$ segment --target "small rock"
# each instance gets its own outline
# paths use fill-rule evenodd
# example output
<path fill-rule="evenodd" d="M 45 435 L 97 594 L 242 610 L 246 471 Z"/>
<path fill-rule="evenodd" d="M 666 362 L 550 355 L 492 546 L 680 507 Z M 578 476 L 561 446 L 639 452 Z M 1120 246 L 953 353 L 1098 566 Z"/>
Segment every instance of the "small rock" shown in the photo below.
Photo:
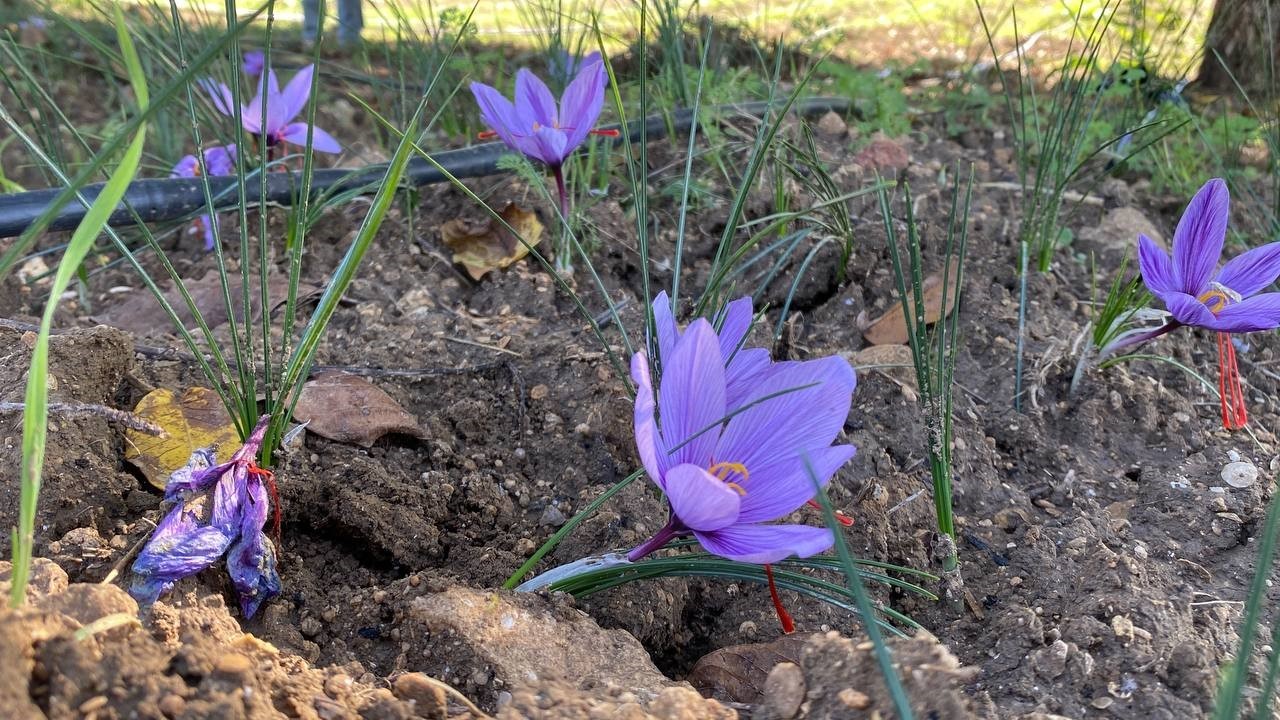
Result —
<path fill-rule="evenodd" d="M 399 676 L 392 684 L 392 689 L 396 697 L 414 704 L 414 712 L 418 717 L 443 720 L 446 716 L 447 696 L 442 688 L 421 672 L 411 672 Z"/>
<path fill-rule="evenodd" d="M 220 657 L 214 664 L 213 674 L 229 678 L 238 678 L 250 675 L 253 669 L 253 664 L 246 655 L 235 653 L 229 653 Z"/>
<path fill-rule="evenodd" d="M 1115 700 L 1109 696 L 1099 696 L 1094 698 L 1091 704 L 1093 708 L 1103 710 L 1111 706 Z"/>
<path fill-rule="evenodd" d="M 910 159 L 908 152 L 900 143 L 883 136 L 877 136 L 858 152 L 854 159 L 855 163 L 869 170 L 874 170 L 882 172 L 903 170 L 908 166 Z"/>
<path fill-rule="evenodd" d="M 838 693 L 837 697 L 840 702 L 851 709 L 858 710 L 864 710 L 870 707 L 871 703 L 870 697 L 866 694 L 851 688 L 845 688 Z"/>
<path fill-rule="evenodd" d="M 546 398 L 549 392 L 549 388 L 544 384 L 539 384 L 530 389 L 529 394 L 530 399 L 535 400 L 540 400 Z"/>
<path fill-rule="evenodd" d="M 337 699 L 349 694 L 353 681 L 349 675 L 339 672 L 327 678 L 324 684 L 324 688 L 325 694 L 332 698 Z"/>
<path fill-rule="evenodd" d="M 821 117 L 816 126 L 817 133 L 830 139 L 841 139 L 848 133 L 848 127 L 845 121 L 839 114 L 834 111 L 829 111 Z"/>
<path fill-rule="evenodd" d="M 78 709 L 80 713 L 87 715 L 103 708 L 106 707 L 109 701 L 105 695 L 97 695 L 82 703 Z"/>
<path fill-rule="evenodd" d="M 303 635 L 310 638 L 316 636 L 322 631 L 323 627 L 320 621 L 313 617 L 306 617 L 301 622 L 299 628 Z"/>
<path fill-rule="evenodd" d="M 1259 471 L 1248 459 L 1229 463 L 1222 468 L 1221 477 L 1224 482 L 1235 488 L 1248 488 L 1257 482 Z"/>
<path fill-rule="evenodd" d="M 1042 648 L 1033 653 L 1031 663 L 1037 674 L 1047 679 L 1052 679 L 1061 675 L 1065 671 L 1069 648 L 1067 644 L 1059 638 L 1047 647 Z"/>
<path fill-rule="evenodd" d="M 171 693 L 166 695 L 159 701 L 157 706 L 159 710 L 166 718 L 173 719 L 183 714 L 186 708 L 186 701 L 182 696 Z"/>
<path fill-rule="evenodd" d="M 767 676 L 764 687 L 764 698 L 763 705 L 775 716 L 784 720 L 789 720 L 797 715 L 806 693 L 806 684 L 802 671 L 795 663 L 781 662 L 774 666 Z"/>
<path fill-rule="evenodd" d="M 548 504 L 544 509 L 539 520 L 539 524 L 555 527 L 563 525 L 566 521 L 564 514 L 553 504 Z"/>

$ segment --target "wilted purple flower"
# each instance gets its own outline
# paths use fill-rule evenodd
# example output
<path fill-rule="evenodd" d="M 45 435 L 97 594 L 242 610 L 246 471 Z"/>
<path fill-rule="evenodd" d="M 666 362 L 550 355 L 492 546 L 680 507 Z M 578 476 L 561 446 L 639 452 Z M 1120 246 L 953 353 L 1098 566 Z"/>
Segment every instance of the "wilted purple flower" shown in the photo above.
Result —
<path fill-rule="evenodd" d="M 263 51 L 258 50 L 244 52 L 242 68 L 245 74 L 252 77 L 257 77 L 262 73 L 265 62 L 265 55 Z"/>
<path fill-rule="evenodd" d="M 281 93 L 275 71 L 268 68 L 261 74 L 257 93 L 248 105 L 242 106 L 241 119 L 245 131 L 259 137 L 270 147 L 284 142 L 305 146 L 309 125 L 305 122 L 291 122 L 302 110 L 309 99 L 314 65 L 309 65 L 299 70 Z M 215 109 L 230 117 L 234 115 L 234 101 L 232 92 L 225 84 L 206 79 L 199 83 L 211 96 Z M 317 127 L 312 127 L 314 149 L 326 153 L 341 153 L 341 145 L 328 133 Z M 262 123 L 264 102 L 266 106 L 266 124 Z"/>
<path fill-rule="evenodd" d="M 271 505 L 269 474 L 256 466 L 255 459 L 270 417 L 264 415 L 240 449 L 225 463 L 214 466 L 212 453 L 203 449 L 193 454 L 189 464 L 172 475 L 166 487 L 165 500 L 175 503 L 133 564 L 134 581 L 129 592 L 141 603 L 151 604 L 179 580 L 204 570 L 224 556 L 245 617 L 252 617 L 262 603 L 281 592 L 274 546 L 263 530 Z"/>
<path fill-rule="evenodd" d="M 204 152 L 205 168 L 210 176 L 226 176 L 234 174 L 236 145 L 209 147 Z M 195 155 L 186 155 L 172 169 L 170 177 L 200 177 L 200 165 Z M 215 242 L 214 227 L 217 215 L 201 214 L 194 223 L 193 230 L 201 228 L 205 240 L 206 250 L 212 250 Z"/>
<path fill-rule="evenodd" d="M 1220 359 L 1220 393 L 1224 426 L 1229 429 L 1243 427 L 1248 421 L 1235 353 L 1229 334 L 1269 330 L 1280 326 L 1280 293 L 1259 293 L 1280 277 L 1280 241 L 1246 251 L 1219 267 L 1229 218 L 1229 193 L 1225 181 L 1216 178 L 1209 181 L 1197 192 L 1182 215 L 1174 235 L 1172 257 L 1148 236 L 1139 235 L 1138 255 L 1144 283 L 1165 305 L 1174 319 L 1157 330 L 1123 337 L 1101 352 L 1104 356 L 1120 348 L 1146 341 L 1184 325 L 1217 330 Z"/>
<path fill-rule="evenodd" d="M 520 69 L 517 74 L 514 103 L 490 86 L 474 81 L 470 86 L 479 106 L 483 120 L 502 141 L 512 148 L 555 169 L 559 168 L 565 160 L 591 133 L 603 106 L 606 71 L 597 53 L 583 61 L 562 95 L 558 107 L 554 97 L 544 82 L 527 69 Z"/>
<path fill-rule="evenodd" d="M 727 344 L 737 349 L 743 331 L 724 328 L 718 337 L 710 322 L 699 318 L 669 343 L 659 339 L 662 367 L 656 406 L 647 357 L 643 351 L 632 357 L 632 376 L 637 384 L 634 418 L 637 447 L 648 476 L 667 494 L 671 512 L 668 524 L 627 556 L 633 561 L 663 546 L 673 537 L 691 534 L 710 552 L 733 560 L 766 564 L 794 555 L 806 557 L 828 549 L 834 540 L 828 529 L 808 526 L 764 524 L 799 509 L 815 495 L 814 476 L 823 485 L 856 452 L 852 445 L 831 445 L 845 422 L 857 376 L 845 360 L 836 356 L 807 361 L 770 364 L 750 374 L 750 386 L 735 403 L 728 401 L 727 381 L 740 372 L 732 367 L 736 358 L 724 350 Z M 740 305 L 725 314 L 725 320 L 743 311 Z"/>

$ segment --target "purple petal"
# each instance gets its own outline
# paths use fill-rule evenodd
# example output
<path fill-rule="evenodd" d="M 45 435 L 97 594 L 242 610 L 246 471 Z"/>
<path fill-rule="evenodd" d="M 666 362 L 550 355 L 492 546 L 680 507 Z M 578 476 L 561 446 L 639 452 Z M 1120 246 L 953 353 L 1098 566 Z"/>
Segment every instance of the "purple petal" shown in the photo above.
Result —
<path fill-rule="evenodd" d="M 234 174 L 234 165 L 235 161 L 234 146 L 215 146 L 205 150 L 205 165 L 209 175 L 214 176 L 224 176 Z"/>
<path fill-rule="evenodd" d="M 216 222 L 216 215 L 202 214 L 197 220 L 203 231 L 203 235 L 205 242 L 205 250 L 210 251 L 214 249 L 216 241 L 214 226 Z"/>
<path fill-rule="evenodd" d="M 341 145 L 329 134 L 316 126 L 312 132 L 312 150 L 329 153 L 340 153 L 342 149 Z M 289 124 L 281 130 L 280 137 L 284 141 L 305 147 L 307 139 L 308 124 L 304 122 Z"/>
<path fill-rule="evenodd" d="M 680 335 L 680 331 L 673 316 L 672 305 L 665 291 L 661 291 L 654 299 L 652 306 L 657 337 L 659 357 L 666 357 L 671 353 Z"/>
<path fill-rule="evenodd" d="M 685 464 L 670 468 L 665 475 L 665 487 L 673 514 L 687 527 L 693 530 L 704 531 L 718 530 L 732 525 L 738 520 L 741 496 L 725 482 L 710 474 L 700 466 Z"/>
<path fill-rule="evenodd" d="M 1173 274 L 1178 290 L 1197 297 L 1205 291 L 1220 258 L 1225 237 L 1229 214 L 1229 193 L 1224 180 L 1216 178 L 1207 182 L 1190 201 L 1177 226 L 1173 242 Z"/>
<path fill-rule="evenodd" d="M 522 68 L 518 71 L 515 86 L 515 104 L 523 116 L 527 115 L 540 125 L 556 128 L 560 125 L 554 96 L 544 82 L 530 71 Z"/>
<path fill-rule="evenodd" d="M 706 550 L 714 554 L 736 561 L 763 564 L 775 563 L 790 556 L 807 557 L 820 553 L 832 546 L 834 539 L 829 529 L 799 525 L 778 525 L 736 524 L 720 530 L 708 532 L 695 531 L 694 535 Z"/>
<path fill-rule="evenodd" d="M 197 513 L 181 503 L 172 508 L 157 528 L 151 539 L 139 554 L 132 567 L 135 577 L 130 592 L 140 603 L 150 603 L 169 590 L 176 581 L 207 568 L 223 555 L 232 539 L 216 528 L 200 524 Z"/>
<path fill-rule="evenodd" d="M 1247 298 L 1240 302 L 1231 304 L 1222 310 L 1204 326 L 1221 332 L 1240 333 L 1269 330 L 1280 327 L 1280 293 L 1266 293 Z"/>
<path fill-rule="evenodd" d="M 754 523 L 774 520 L 784 517 L 802 506 L 816 494 L 815 479 L 824 487 L 836 471 L 855 455 L 857 449 L 851 445 L 838 445 L 808 451 L 769 465 L 750 469 L 750 477 L 740 483 L 748 493 L 742 498 L 739 522 Z M 807 455 L 808 467 L 804 464 Z"/>
<path fill-rule="evenodd" d="M 546 126 L 541 126 L 532 135 L 524 139 L 520 146 L 526 148 L 525 153 L 551 166 L 559 166 L 567 155 L 569 150 L 566 145 L 566 136 L 564 132 L 558 129 Z"/>
<path fill-rule="evenodd" d="M 1275 242 L 1246 251 L 1227 262 L 1219 272 L 1216 281 L 1244 297 L 1253 295 L 1272 284 L 1280 275 L 1280 242 Z"/>
<path fill-rule="evenodd" d="M 259 532 L 255 536 L 243 537 L 233 545 L 227 555 L 227 568 L 237 592 L 242 611 L 246 618 L 251 618 L 264 602 L 278 595 L 282 588 L 277 569 L 277 558 L 273 543 Z"/>
<path fill-rule="evenodd" d="M 215 454 L 207 449 L 198 449 L 193 452 L 185 466 L 174 471 L 166 481 L 165 500 L 172 501 L 181 496 L 209 489 L 230 464 L 215 465 Z"/>
<path fill-rule="evenodd" d="M 509 100 L 492 87 L 474 81 L 470 87 L 479 107 L 482 118 L 488 127 L 495 132 L 502 141 L 513 149 L 523 152 L 515 136 L 516 132 L 527 133 L 529 128 L 521 129 L 518 123 L 519 119 L 514 106 Z"/>
<path fill-rule="evenodd" d="M 662 452 L 660 436 L 658 432 L 654 415 L 655 407 L 654 396 L 647 359 L 644 353 L 636 353 L 631 359 L 631 375 L 637 387 L 634 411 L 634 431 L 639 456 L 650 478 L 660 487 L 665 489 L 661 468 L 658 458 Z"/>
<path fill-rule="evenodd" d="M 742 348 L 733 356 L 726 368 L 726 408 L 731 411 L 742 405 L 758 384 L 760 375 L 768 371 L 772 363 L 769 351 L 763 348 Z"/>
<path fill-rule="evenodd" d="M 216 82 L 211 79 L 205 78 L 197 81 L 198 86 L 210 95 L 213 105 L 217 111 L 227 116 L 233 116 L 234 99 L 231 91 L 225 84 Z"/>
<path fill-rule="evenodd" d="M 181 177 L 197 177 L 199 168 L 198 161 L 194 155 L 186 155 L 175 164 L 171 171 L 170 177 L 174 178 Z"/>
<path fill-rule="evenodd" d="M 310 96 L 314 65 L 308 65 L 298 71 L 289 82 L 281 95 L 282 103 L 280 114 L 284 122 L 291 120 L 304 108 Z"/>
<path fill-rule="evenodd" d="M 265 61 L 265 56 L 263 51 L 258 50 L 244 52 L 242 68 L 245 74 L 251 76 L 257 76 L 262 72 Z"/>
<path fill-rule="evenodd" d="M 750 328 L 754 316 L 751 297 L 745 296 L 726 305 L 721 315 L 719 326 L 719 338 L 722 355 L 727 366 L 731 359 L 740 349 Z"/>
<path fill-rule="evenodd" d="M 743 405 L 748 407 L 730 420 L 715 451 L 715 461 L 742 463 L 750 472 L 793 457 L 802 451 L 829 446 L 840 431 L 848 414 L 856 377 L 852 368 L 841 356 L 832 356 L 809 361 L 777 363 L 759 376 L 759 380 Z"/>
<path fill-rule="evenodd" d="M 1171 260 L 1168 253 L 1150 238 L 1143 234 L 1139 234 L 1138 257 L 1142 278 L 1147 287 L 1155 294 L 1174 292 L 1178 290 Z"/>
<path fill-rule="evenodd" d="M 724 371 L 714 330 L 704 318 L 694 321 L 684 333 L 669 357 L 662 359 L 662 375 L 659 387 L 659 408 L 663 445 L 669 451 L 659 454 L 658 463 L 661 470 L 687 463 L 705 467 L 710 465 L 718 434 L 713 426 L 724 417 Z"/>
<path fill-rule="evenodd" d="M 1188 294 L 1177 292 L 1159 294 L 1160 299 L 1165 303 L 1166 307 L 1176 320 L 1185 325 L 1200 327 L 1211 327 L 1215 320 L 1213 314 L 1203 302 Z"/>
<path fill-rule="evenodd" d="M 244 463 L 236 462 L 222 474 L 214 488 L 213 499 L 213 507 L 210 519 L 210 524 L 232 537 L 237 536 L 247 494 L 248 471 Z"/>
<path fill-rule="evenodd" d="M 602 63 L 597 55 L 594 61 L 586 60 L 579 66 L 578 74 L 565 90 L 560 103 L 560 125 L 567 130 L 566 154 L 571 152 L 585 140 L 589 132 L 594 128 L 602 109 L 604 100 L 604 90 L 607 74 Z"/>

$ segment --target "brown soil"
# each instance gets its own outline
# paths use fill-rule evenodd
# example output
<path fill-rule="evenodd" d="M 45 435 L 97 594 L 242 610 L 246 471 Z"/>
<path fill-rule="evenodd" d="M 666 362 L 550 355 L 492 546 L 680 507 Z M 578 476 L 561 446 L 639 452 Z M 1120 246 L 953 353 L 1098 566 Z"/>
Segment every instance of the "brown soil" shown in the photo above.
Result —
<path fill-rule="evenodd" d="M 37 536 L 43 582 L 30 609 L 0 614 L 0 663 L 27 669 L 4 680 L 5 717 L 439 717 L 467 712 L 416 672 L 445 681 L 487 710 L 513 717 L 768 717 L 777 705 L 706 702 L 678 683 L 700 656 L 719 647 L 773 639 L 781 632 L 764 588 L 700 579 L 634 583 L 584 600 L 491 592 L 561 523 L 635 468 L 629 400 L 603 349 L 548 274 L 528 261 L 473 283 L 451 264 L 435 230 L 446 220 L 479 214 L 457 190 L 424 188 L 415 215 L 391 215 L 320 349 L 321 364 L 424 371 L 415 377 L 371 375 L 370 379 L 421 421 L 425 437 L 388 436 L 367 449 L 308 436 L 277 467 L 285 517 L 280 566 L 285 592 L 250 622 L 239 619 L 220 568 L 185 581 L 136 624 L 104 630 L 77 644 L 74 629 L 105 615 L 137 612 L 126 595 L 127 565 L 100 588 L 160 516 L 160 498 L 123 462 L 123 431 L 96 416 L 53 417 Z M 1067 394 L 1091 292 L 1087 264 L 1063 251 L 1052 273 L 1030 276 L 1024 411 L 1012 409 L 1017 318 L 1017 195 L 992 183 L 1012 179 L 993 140 L 974 150 L 924 136 L 904 144 L 934 266 L 949 195 L 937 178 L 957 161 L 974 162 L 977 172 L 956 391 L 955 496 L 968 607 L 960 610 L 876 588 L 878 599 L 915 618 L 947 647 L 920 640 L 897 645 L 924 716 L 1186 718 L 1206 715 L 1220 668 L 1230 657 L 1271 485 L 1229 488 L 1218 475 L 1233 450 L 1267 471 L 1275 451 L 1275 337 L 1251 337 L 1243 361 L 1256 440 L 1219 430 L 1217 403 L 1199 382 L 1165 363 L 1138 362 L 1088 374 L 1077 395 Z M 856 521 L 846 538 L 860 557 L 930 568 L 932 513 L 920 406 L 896 379 L 871 369 L 862 373 L 844 433 L 860 453 L 832 482 L 831 499 Z M 108 288 L 139 283 L 123 270 L 95 277 L 88 307 L 65 301 L 53 346 L 54 398 L 131 408 L 147 389 L 204 384 L 195 366 L 133 347 L 178 345 L 163 329 L 137 338 L 86 320 L 122 298 Z M 837 284 L 832 252 L 810 266 L 774 356 L 802 358 L 860 350 L 859 314 L 877 315 L 892 302 L 891 273 L 880 221 L 871 203 L 859 203 L 849 282 Z M 820 634 L 802 653 L 799 718 L 869 717 L 892 712 L 865 647 Z M 636 482 L 566 539 L 540 568 L 636 544 L 665 522 L 663 505 L 648 486 Z M 633 339 L 641 332 L 642 288 L 632 220 L 614 200 L 590 211 L 602 242 L 592 258 Z M 309 238 L 303 276 L 319 287 L 344 252 L 365 208 L 359 203 L 329 212 Z M 726 207 L 718 202 L 691 216 L 683 288 L 701 289 Z M 0 400 L 20 400 L 30 351 L 22 331 L 1 329 Z M 863 637 L 856 617 L 794 596 L 786 599 L 800 629 Z M 853 158 L 866 139 L 825 137 L 822 145 L 842 186 L 863 187 L 871 174 Z M 1158 349 L 1212 377 L 1212 339 L 1185 332 L 1160 340 Z M 1111 182 L 1104 207 L 1087 205 L 1067 222 L 1079 237 L 1133 191 Z M 183 277 L 200 277 L 215 264 L 184 235 L 170 249 Z M 529 190 L 507 177 L 474 182 L 492 202 L 533 203 Z M 3 467 L 18 468 L 21 422 L 12 414 L 4 420 Z M 14 524 L 18 484 L 0 484 L 0 527 Z M 770 329 L 798 262 L 768 290 Z M 1167 234 L 1177 216 L 1152 198 L 1148 216 Z M 606 307 L 582 271 L 576 283 L 593 313 Z M 675 206 L 665 199 L 650 212 L 661 228 L 674 227 Z M 22 294 L 13 317 L 29 322 L 42 295 Z M 667 268 L 675 245 L 664 231 L 650 251 Z M 654 283 L 669 287 L 669 270 L 654 270 Z M 615 352 L 624 353 L 616 328 L 608 333 Z M 761 195 L 750 216 L 771 212 Z"/>

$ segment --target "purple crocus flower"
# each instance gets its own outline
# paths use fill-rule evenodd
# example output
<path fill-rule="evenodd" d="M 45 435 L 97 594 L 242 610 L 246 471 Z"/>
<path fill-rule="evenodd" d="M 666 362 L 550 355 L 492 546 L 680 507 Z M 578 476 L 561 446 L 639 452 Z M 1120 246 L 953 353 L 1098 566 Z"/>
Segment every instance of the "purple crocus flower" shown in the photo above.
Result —
<path fill-rule="evenodd" d="M 829 548 L 834 540 L 827 528 L 769 523 L 802 507 L 816 492 L 809 468 L 822 485 L 856 453 L 853 445 L 831 445 L 844 425 L 856 379 L 853 369 L 838 355 L 804 362 L 776 362 L 752 374 L 752 385 L 735 408 L 728 402 L 727 381 L 739 371 L 727 369 L 722 343 L 737 331 L 717 333 L 706 319 L 697 319 L 671 342 L 662 357 L 662 374 L 656 405 L 646 353 L 637 353 L 632 360 L 632 377 L 638 385 L 634 416 L 637 449 L 648 475 L 667 495 L 671 512 L 668 524 L 627 556 L 633 561 L 664 546 L 673 537 L 692 534 L 707 551 L 736 561 L 769 564 L 792 555 L 807 557 Z"/>
<path fill-rule="evenodd" d="M 730 410 L 739 407 L 753 388 L 755 377 L 770 366 L 771 360 L 768 350 L 763 348 L 748 348 L 743 345 L 754 318 L 753 305 L 749 295 L 727 304 L 713 323 L 719 326 L 718 341 L 725 370 L 726 396 L 726 407 Z M 659 358 L 670 357 L 682 335 L 673 315 L 672 305 L 666 292 L 662 291 L 653 299 L 653 309 Z"/>
<path fill-rule="evenodd" d="M 281 93 L 275 70 L 267 69 L 261 74 L 257 93 L 250 103 L 241 107 L 241 121 L 246 131 L 262 139 L 270 148 L 282 143 L 305 145 L 309 126 L 306 122 L 290 122 L 302 111 L 309 99 L 314 65 L 309 65 L 298 71 Z M 234 116 L 234 99 L 231 91 L 225 84 L 206 79 L 199 83 L 211 96 L 215 109 L 229 117 Z M 325 153 L 339 153 L 343 148 L 331 135 L 317 127 L 311 127 L 314 149 Z M 266 107 L 266 124 L 262 124 L 264 103 Z"/>
<path fill-rule="evenodd" d="M 479 106 L 483 120 L 501 140 L 511 148 L 558 170 L 565 160 L 591 133 L 603 107 L 606 72 L 599 55 L 595 54 L 582 62 L 572 80 L 567 86 L 558 104 L 546 84 L 526 68 L 517 72 L 514 104 L 491 86 L 474 81 L 470 86 Z"/>
<path fill-rule="evenodd" d="M 256 466 L 255 459 L 270 417 L 264 416 L 239 450 L 225 463 L 215 466 L 213 454 L 206 450 L 196 450 L 187 466 L 175 472 L 167 483 L 165 498 L 174 504 L 132 566 L 135 577 L 130 592 L 142 604 L 152 603 L 179 580 L 204 570 L 224 556 L 245 617 L 252 617 L 263 603 L 281 592 L 274 545 L 263 531 L 271 505 L 272 488 L 269 473 Z"/>
<path fill-rule="evenodd" d="M 1247 420 L 1234 349 L 1229 335 L 1280 328 L 1280 292 L 1261 293 L 1280 276 L 1280 241 L 1246 251 L 1219 267 L 1229 218 L 1229 194 L 1225 181 L 1216 178 L 1207 182 L 1195 195 L 1182 215 L 1174 234 L 1172 257 L 1146 235 L 1139 235 L 1138 253 L 1143 280 L 1150 291 L 1163 302 L 1173 319 L 1155 330 L 1122 337 L 1102 352 L 1104 356 L 1120 348 L 1146 341 L 1182 326 L 1202 327 L 1219 333 L 1220 383 L 1224 424 L 1229 430 L 1244 426 Z"/>
<path fill-rule="evenodd" d="M 218 146 L 207 148 L 204 152 L 205 168 L 210 176 L 226 176 L 234 174 L 236 145 L 232 144 L 227 146 Z M 179 177 L 194 178 L 200 176 L 200 165 L 195 155 L 186 155 L 172 169 L 170 177 Z M 201 214 L 192 226 L 193 231 L 202 230 L 205 240 L 206 250 L 212 250 L 215 242 L 214 227 L 217 215 Z"/>
<path fill-rule="evenodd" d="M 594 51 L 584 56 L 580 57 L 565 50 L 561 50 L 552 55 L 548 62 L 548 75 L 561 87 L 567 87 L 577 75 L 580 69 L 590 63 L 603 62 L 599 51 Z M 603 88 L 608 86 L 608 80 L 606 74 Z"/>
<path fill-rule="evenodd" d="M 265 53 L 260 50 L 246 51 L 243 56 L 242 70 L 247 75 L 251 77 L 257 77 L 262 73 L 265 63 Z"/>

